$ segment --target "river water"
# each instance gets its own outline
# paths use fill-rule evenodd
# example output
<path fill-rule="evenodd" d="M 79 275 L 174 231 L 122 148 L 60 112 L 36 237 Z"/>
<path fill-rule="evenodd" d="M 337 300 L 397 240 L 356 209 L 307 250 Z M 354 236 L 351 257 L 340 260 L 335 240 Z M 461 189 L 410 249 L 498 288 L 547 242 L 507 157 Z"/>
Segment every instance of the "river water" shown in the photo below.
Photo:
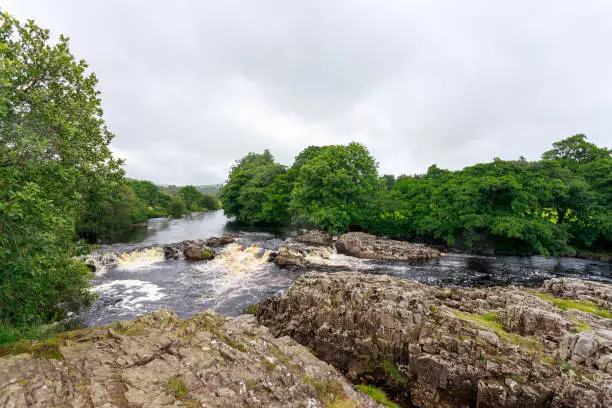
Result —
<path fill-rule="evenodd" d="M 180 317 L 187 317 L 203 310 L 212 308 L 222 314 L 237 315 L 247 306 L 286 290 L 301 273 L 282 269 L 267 261 L 269 251 L 276 250 L 288 233 L 273 231 L 244 231 L 228 220 L 220 209 L 219 211 L 188 215 L 180 219 L 153 219 L 148 221 L 148 228 L 137 231 L 131 242 L 103 247 L 97 252 L 118 254 L 119 263 L 109 267 L 98 267 L 91 289 L 100 294 L 97 302 L 82 317 L 84 324 L 91 326 L 127 319 L 162 308 L 174 310 Z M 422 263 L 371 261 L 339 255 L 330 250 L 330 262 L 345 269 L 378 274 L 387 274 L 435 285 L 479 286 L 488 285 L 523 285 L 534 286 L 551 277 L 574 277 L 608 283 L 612 283 L 612 263 L 591 261 L 571 258 L 559 258 L 500 256 L 489 257 L 463 254 L 447 254 L 439 259 Z M 239 243 L 226 246 L 212 261 L 192 262 L 181 260 L 165 261 L 160 245 L 178 242 L 188 239 L 202 239 L 240 231 Z"/>

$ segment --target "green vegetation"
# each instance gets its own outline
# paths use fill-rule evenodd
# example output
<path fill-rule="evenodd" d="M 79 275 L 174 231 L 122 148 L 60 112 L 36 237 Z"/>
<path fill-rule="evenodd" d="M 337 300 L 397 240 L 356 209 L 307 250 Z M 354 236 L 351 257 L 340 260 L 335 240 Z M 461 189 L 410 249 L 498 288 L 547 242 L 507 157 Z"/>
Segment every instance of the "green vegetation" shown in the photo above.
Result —
<path fill-rule="evenodd" d="M 358 406 L 355 402 L 345 396 L 342 384 L 340 381 L 334 379 L 325 381 L 326 380 L 318 380 L 308 376 L 304 376 L 302 379 L 314 389 L 318 399 L 323 403 L 323 407 L 328 408 L 355 408 Z"/>
<path fill-rule="evenodd" d="M 380 404 L 390 408 L 399 408 L 399 405 L 393 402 L 389 399 L 384 391 L 376 387 L 369 385 L 358 385 L 354 388 L 368 395 Z"/>
<path fill-rule="evenodd" d="M 588 323 L 577 318 L 573 316 L 569 316 L 571 317 L 569 318 L 577 324 L 573 330 L 574 332 L 578 332 L 593 331 L 593 330 L 592 326 Z"/>
<path fill-rule="evenodd" d="M 408 379 L 402 376 L 398 369 L 394 366 L 392 362 L 388 360 L 383 360 L 383 366 L 385 373 L 391 376 L 393 380 L 397 382 L 398 383 L 402 384 L 407 383 Z"/>
<path fill-rule="evenodd" d="M 186 186 L 176 192 L 183 205 L 179 213 L 171 211 L 174 198 L 162 192 L 151 182 L 125 179 L 122 161 L 113 158 L 109 146 L 113 136 L 104 123 L 96 76 L 89 72 L 86 62 L 75 58 L 70 51 L 68 37 L 52 39 L 48 30 L 39 27 L 32 21 L 21 23 L 4 12 L 0 17 L 0 344 L 48 336 L 48 324 L 78 312 L 92 303 L 95 297 L 88 289 L 91 272 L 85 264 L 76 260 L 74 256 L 82 254 L 85 242 L 92 243 L 120 241 L 129 235 L 133 224 L 144 222 L 150 217 L 220 208 L 217 199 Z"/>
<path fill-rule="evenodd" d="M 41 358 L 61 360 L 62 358 L 61 353 L 59 348 L 61 339 L 58 337 L 54 337 L 43 341 L 31 341 L 23 340 L 4 346 L 0 347 L 0 357 L 8 355 L 16 355 L 25 353 L 29 354 L 34 358 Z"/>
<path fill-rule="evenodd" d="M 599 306 L 592 302 L 588 301 L 583 301 L 571 299 L 558 298 L 548 294 L 540 293 L 535 293 L 537 296 L 554 304 L 559 308 L 565 311 L 569 309 L 573 309 L 578 310 L 585 312 L 604 318 L 612 319 L 612 312 Z"/>
<path fill-rule="evenodd" d="M 169 378 L 164 385 L 166 392 L 174 396 L 175 398 L 180 399 L 187 397 L 188 393 L 188 388 L 184 381 L 180 375 L 176 375 Z"/>
<path fill-rule="evenodd" d="M 521 336 L 515 333 L 508 333 L 497 319 L 497 313 L 491 313 L 481 316 L 463 312 L 455 311 L 455 316 L 462 320 L 474 323 L 484 329 L 494 332 L 504 343 L 514 345 L 520 347 L 523 351 L 530 352 L 540 352 L 542 348 L 541 342 L 536 337 Z"/>
<path fill-rule="evenodd" d="M 259 304 L 254 304 L 244 308 L 243 313 L 248 314 L 256 315 L 259 310 Z"/>
<path fill-rule="evenodd" d="M 552 144 L 554 148 L 542 154 L 542 160 L 531 162 L 522 159 L 511 161 L 496 159 L 492 162 L 479 164 L 457 171 L 448 171 L 432 165 L 424 175 L 402 176 L 378 175 L 375 161 L 364 146 L 354 143 L 344 146 L 310 146 L 300 153 L 290 167 L 279 165 L 267 149 L 263 154 L 251 153 L 236 162 L 220 195 L 226 214 L 236 217 L 237 221 L 252 224 L 285 224 L 324 229 L 335 234 L 357 228 L 373 233 L 489 251 L 526 254 L 537 253 L 545 255 L 572 255 L 579 251 L 583 253 L 609 251 L 612 246 L 612 150 L 589 143 L 584 135 L 576 135 Z"/>

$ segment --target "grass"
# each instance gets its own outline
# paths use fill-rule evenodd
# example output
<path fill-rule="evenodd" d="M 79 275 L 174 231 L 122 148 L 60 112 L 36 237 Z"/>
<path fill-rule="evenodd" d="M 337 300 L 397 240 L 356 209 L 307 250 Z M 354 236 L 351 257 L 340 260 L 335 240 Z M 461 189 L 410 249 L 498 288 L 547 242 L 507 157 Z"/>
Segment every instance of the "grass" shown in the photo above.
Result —
<path fill-rule="evenodd" d="M 572 331 L 574 332 L 578 332 L 593 331 L 593 330 L 592 326 L 588 323 L 577 318 L 573 316 L 570 316 L 570 319 L 576 323 L 576 325 Z"/>
<path fill-rule="evenodd" d="M 276 369 L 277 365 L 276 363 L 272 362 L 265 358 L 261 358 L 260 360 L 260 364 L 269 372 L 273 372 Z"/>
<path fill-rule="evenodd" d="M 383 367 L 385 371 L 385 373 L 389 374 L 396 382 L 402 384 L 407 383 L 408 379 L 402 376 L 399 371 L 393 364 L 393 363 L 388 360 L 383 360 Z"/>
<path fill-rule="evenodd" d="M 119 321 L 114 325 L 114 329 L 118 334 L 128 336 L 139 336 L 143 335 L 147 333 L 145 329 L 143 324 L 138 322 L 123 321 Z"/>
<path fill-rule="evenodd" d="M 61 360 L 62 358 L 60 348 L 60 344 L 61 339 L 56 337 L 42 341 L 33 341 L 23 340 L 4 346 L 0 348 L 0 358 L 8 355 L 29 354 L 34 358 L 43 359 L 41 358 Z"/>
<path fill-rule="evenodd" d="M 248 314 L 256 315 L 259 310 L 259 304 L 253 304 L 243 309 L 243 313 Z"/>
<path fill-rule="evenodd" d="M 400 406 L 390 400 L 384 391 L 376 387 L 369 385 L 357 385 L 355 388 L 359 391 L 369 396 L 377 402 L 382 405 L 391 408 L 400 408 Z"/>
<path fill-rule="evenodd" d="M 558 298 L 548 294 L 540 293 L 534 293 L 539 297 L 552 303 L 562 310 L 566 311 L 570 309 L 574 309 L 592 314 L 596 316 L 609 319 L 612 318 L 612 312 L 599 306 L 592 302 L 588 301 L 575 300 L 573 299 Z"/>
<path fill-rule="evenodd" d="M 339 380 L 333 379 L 325 381 L 321 380 L 318 380 L 308 376 L 303 376 L 303 381 L 311 386 L 314 390 L 318 398 L 323 404 L 323 408 L 356 408 L 359 406 L 345 395 L 342 384 Z"/>
<path fill-rule="evenodd" d="M 176 375 L 169 378 L 164 385 L 164 389 L 170 394 L 174 396 L 175 398 L 180 399 L 187 397 L 188 393 L 188 388 L 180 375 Z"/>
<path fill-rule="evenodd" d="M 4 323 L 0 323 L 0 347 L 23 340 L 46 340 L 66 330 L 66 328 L 59 324 L 35 325 L 21 327 L 17 327 Z"/>
<path fill-rule="evenodd" d="M 496 313 L 490 313 L 482 316 L 456 311 L 455 314 L 461 320 L 472 322 L 497 334 L 503 342 L 519 346 L 523 351 L 541 351 L 542 345 L 540 341 L 536 338 L 520 336 L 517 334 L 508 333 L 498 321 Z"/>

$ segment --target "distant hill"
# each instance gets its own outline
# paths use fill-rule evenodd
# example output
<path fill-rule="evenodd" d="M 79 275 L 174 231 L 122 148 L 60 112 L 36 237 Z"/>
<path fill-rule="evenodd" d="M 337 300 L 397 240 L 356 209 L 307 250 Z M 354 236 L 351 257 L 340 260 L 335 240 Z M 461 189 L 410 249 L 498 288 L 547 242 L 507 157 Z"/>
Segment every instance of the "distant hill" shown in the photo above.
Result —
<path fill-rule="evenodd" d="M 215 185 L 200 185 L 194 186 L 197 190 L 203 194 L 206 194 L 216 196 L 223 184 L 217 184 Z M 163 192 L 173 195 L 177 193 L 179 189 L 184 186 L 168 185 L 158 185 L 159 189 Z"/>

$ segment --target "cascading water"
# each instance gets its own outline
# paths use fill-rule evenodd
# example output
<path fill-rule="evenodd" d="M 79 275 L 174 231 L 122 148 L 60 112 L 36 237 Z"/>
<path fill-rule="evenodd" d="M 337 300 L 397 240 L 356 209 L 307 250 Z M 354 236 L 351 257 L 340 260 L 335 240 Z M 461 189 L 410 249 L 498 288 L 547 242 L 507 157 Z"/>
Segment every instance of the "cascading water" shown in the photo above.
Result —
<path fill-rule="evenodd" d="M 246 307 L 287 289 L 303 271 L 294 271 L 280 268 L 268 260 L 272 251 L 276 251 L 283 242 L 278 236 L 261 232 L 241 233 L 237 242 L 221 248 L 215 248 L 216 256 L 212 261 L 188 262 L 181 258 L 177 260 L 165 260 L 163 245 L 188 239 L 202 239 L 227 233 L 226 220 L 221 211 L 200 217 L 190 217 L 180 220 L 154 221 L 155 227 L 142 244 L 121 244 L 102 248 L 86 257 L 86 261 L 96 270 L 92 289 L 100 295 L 93 307 L 81 317 L 86 325 L 97 325 L 127 319 L 162 308 L 169 308 L 184 318 L 206 309 L 215 309 L 222 314 L 237 315 Z M 612 264 L 568 258 L 519 257 L 500 256 L 489 257 L 460 254 L 449 254 L 439 259 L 418 263 L 363 260 L 339 254 L 332 248 L 318 248 L 304 252 L 309 264 L 327 271 L 344 270 L 391 275 L 435 285 L 539 285 L 543 280 L 557 276 L 574 277 L 612 283 Z"/>

